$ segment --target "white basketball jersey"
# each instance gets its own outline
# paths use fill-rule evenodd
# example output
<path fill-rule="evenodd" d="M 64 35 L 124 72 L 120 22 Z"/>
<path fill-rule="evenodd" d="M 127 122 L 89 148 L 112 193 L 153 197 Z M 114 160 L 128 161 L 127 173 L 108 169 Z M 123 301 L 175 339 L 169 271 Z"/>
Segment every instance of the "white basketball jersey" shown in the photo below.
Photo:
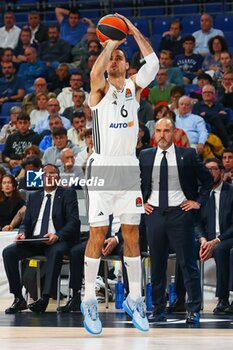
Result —
<path fill-rule="evenodd" d="M 135 92 L 135 86 L 131 79 L 126 79 L 124 86 L 119 92 L 111 83 L 108 91 L 101 101 L 94 107 L 90 107 L 92 111 L 93 127 L 93 138 L 94 152 L 101 155 L 114 156 L 120 156 L 131 155 L 135 156 L 138 132 L 138 116 L 137 112 L 139 107 L 139 103 L 136 99 Z"/>

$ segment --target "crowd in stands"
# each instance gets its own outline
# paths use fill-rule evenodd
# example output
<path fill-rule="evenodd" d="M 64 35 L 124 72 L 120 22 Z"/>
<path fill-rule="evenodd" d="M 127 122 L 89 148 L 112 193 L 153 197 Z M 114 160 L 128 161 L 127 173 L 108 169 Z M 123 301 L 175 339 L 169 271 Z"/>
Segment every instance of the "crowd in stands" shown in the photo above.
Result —
<path fill-rule="evenodd" d="M 19 226 L 26 208 L 25 202 L 18 189 L 27 191 L 26 174 L 27 170 L 37 170 L 49 163 L 58 166 L 62 178 L 73 176 L 84 177 L 86 162 L 92 151 L 92 121 L 90 109 L 87 102 L 90 91 L 90 72 L 102 48 L 95 34 L 95 25 L 91 19 L 85 18 L 81 21 L 79 11 L 55 8 L 57 23 L 48 26 L 40 21 L 39 13 L 33 11 L 28 14 L 28 25 L 18 28 L 13 12 L 5 12 L 4 17 L 4 24 L 0 29 L 0 114 L 1 128 L 0 132 L 1 154 L 0 174 L 1 178 L 0 193 L 0 230 L 10 231 Z M 158 50 L 160 69 L 150 85 L 144 89 L 141 95 L 138 117 L 140 123 L 136 153 L 138 157 L 142 149 L 156 146 L 154 135 L 154 125 L 157 120 L 166 117 L 172 118 L 176 126 L 174 143 L 179 146 L 195 148 L 200 159 L 204 161 L 208 158 L 222 159 L 224 170 L 224 180 L 233 184 L 233 67 L 232 54 L 227 48 L 233 45 L 224 38 L 224 32 L 219 28 L 214 28 L 212 16 L 203 13 L 200 17 L 200 30 L 182 37 L 182 24 L 180 20 L 171 20 L 170 29 L 162 34 Z M 130 62 L 130 67 L 127 73 L 128 78 L 137 71 L 144 62 L 140 52 L 135 52 Z M 3 112 L 7 103 L 10 107 L 9 112 Z"/>

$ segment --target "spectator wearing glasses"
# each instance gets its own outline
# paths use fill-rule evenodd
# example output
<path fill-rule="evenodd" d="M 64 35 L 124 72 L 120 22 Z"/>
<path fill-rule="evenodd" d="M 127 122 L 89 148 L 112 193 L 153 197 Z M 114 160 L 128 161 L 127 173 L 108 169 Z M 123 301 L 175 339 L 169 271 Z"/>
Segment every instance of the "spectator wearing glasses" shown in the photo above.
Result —
<path fill-rule="evenodd" d="M 219 102 L 215 101 L 215 90 L 214 86 L 210 85 L 205 85 L 202 90 L 202 96 L 203 100 L 195 104 L 192 112 L 202 117 L 205 121 L 205 122 L 209 124 L 211 128 L 211 132 L 218 136 L 221 140 L 224 146 L 227 147 L 228 143 L 229 143 L 230 139 L 225 126 L 226 120 L 226 113 L 224 110 L 224 106 Z"/>
<path fill-rule="evenodd" d="M 70 86 L 62 89 L 62 91 L 57 97 L 58 100 L 60 104 L 60 113 L 62 113 L 65 109 L 69 107 L 74 106 L 73 97 L 73 92 L 76 91 L 83 90 L 83 81 L 81 73 L 77 72 L 78 73 L 73 73 L 70 78 Z M 87 99 L 88 94 L 84 91 Z"/>

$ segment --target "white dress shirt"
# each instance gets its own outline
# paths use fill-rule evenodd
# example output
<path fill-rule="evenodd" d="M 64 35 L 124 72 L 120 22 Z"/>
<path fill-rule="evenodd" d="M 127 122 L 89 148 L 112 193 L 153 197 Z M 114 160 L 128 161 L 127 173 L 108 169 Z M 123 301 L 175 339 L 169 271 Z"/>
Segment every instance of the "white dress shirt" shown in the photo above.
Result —
<path fill-rule="evenodd" d="M 172 144 L 166 151 L 166 155 L 168 166 L 168 207 L 179 206 L 186 198 L 182 190 L 179 179 L 176 156 L 174 144 Z M 163 150 L 158 146 L 155 158 L 154 163 L 152 174 L 152 192 L 149 199 L 148 198 L 148 203 L 156 207 L 160 206 L 159 205 L 159 187 L 160 165 L 161 161 L 163 157 Z"/>
<path fill-rule="evenodd" d="M 51 196 L 51 204 L 49 218 L 48 233 L 56 233 L 52 218 L 52 213 L 53 205 L 55 194 L 57 189 L 53 190 L 55 191 L 49 192 L 44 191 L 44 197 L 41 206 L 39 214 L 35 227 L 33 234 L 33 236 L 38 236 L 40 235 L 42 220 L 45 207 L 47 200 L 47 194 L 50 194 Z"/>
<path fill-rule="evenodd" d="M 220 200 L 220 196 L 222 188 L 223 182 L 221 182 L 221 184 L 212 191 L 211 193 L 211 195 L 214 190 L 215 194 L 215 222 L 216 238 L 220 235 L 220 231 L 219 218 Z"/>
<path fill-rule="evenodd" d="M 6 30 L 4 26 L 0 28 L 0 47 L 3 48 L 9 48 L 7 47 L 14 49 L 17 45 L 19 38 L 19 37 L 21 30 L 20 28 L 14 25 L 9 31 Z"/>

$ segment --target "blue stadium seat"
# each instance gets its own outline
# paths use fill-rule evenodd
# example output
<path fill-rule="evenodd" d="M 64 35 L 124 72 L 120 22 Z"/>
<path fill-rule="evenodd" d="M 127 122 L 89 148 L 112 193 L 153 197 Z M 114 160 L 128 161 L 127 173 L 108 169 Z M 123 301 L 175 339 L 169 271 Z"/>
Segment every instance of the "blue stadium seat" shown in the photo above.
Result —
<path fill-rule="evenodd" d="M 128 18 L 129 17 L 133 16 L 133 9 L 131 8 L 120 8 L 114 7 L 114 12 L 117 12 L 122 15 Z"/>
<path fill-rule="evenodd" d="M 176 15 L 182 15 L 191 14 L 189 15 L 193 14 L 195 15 L 199 14 L 199 6 L 197 5 L 188 5 L 183 4 L 182 6 L 174 6 L 173 9 L 173 14 Z"/>
<path fill-rule="evenodd" d="M 152 34 L 150 38 L 153 49 L 157 52 L 158 52 L 159 45 L 161 40 L 161 34 Z"/>
<path fill-rule="evenodd" d="M 131 61 L 133 55 L 133 51 L 131 46 L 127 45 L 124 45 L 124 42 L 121 46 L 122 49 L 125 53 L 127 57 L 129 62 Z"/>
<path fill-rule="evenodd" d="M 223 110 L 227 113 L 226 117 L 226 121 L 228 122 L 233 121 L 233 110 L 230 108 L 226 108 Z"/>
<path fill-rule="evenodd" d="M 184 32 L 188 33 L 192 33 L 200 29 L 200 16 L 198 15 L 195 15 L 191 16 L 187 16 L 182 19 L 183 31 Z"/>
<path fill-rule="evenodd" d="M 233 28 L 232 26 L 232 31 L 224 31 L 224 36 L 228 44 L 228 46 L 233 45 Z"/>
<path fill-rule="evenodd" d="M 218 29 L 220 29 L 224 32 L 225 31 L 232 31 L 233 27 L 233 14 L 219 14 L 221 15 L 216 15 L 214 23 L 214 27 Z"/>
<path fill-rule="evenodd" d="M 130 46 L 132 50 L 133 53 L 139 50 L 138 46 L 133 36 L 132 37 L 131 35 L 127 37 L 127 39 L 123 44 L 123 46 Z"/>
<path fill-rule="evenodd" d="M 223 11 L 223 6 L 224 6 L 223 2 L 216 2 L 214 3 L 208 3 L 204 4 L 204 12 L 209 14 L 213 14 L 220 13 Z"/>
<path fill-rule="evenodd" d="M 140 16 L 152 17 L 159 16 L 164 16 L 165 14 L 165 8 L 163 7 L 145 7 L 140 9 Z"/>
<path fill-rule="evenodd" d="M 152 34 L 161 34 L 165 31 L 168 31 L 170 26 L 170 22 L 175 18 L 169 17 L 165 17 L 167 18 L 158 18 L 154 19 L 154 20 L 152 24 Z"/>
<path fill-rule="evenodd" d="M 10 109 L 15 106 L 19 106 L 20 107 L 22 106 L 22 102 L 7 102 L 3 103 L 1 112 L 1 116 L 6 117 L 10 116 Z"/>
<path fill-rule="evenodd" d="M 184 85 L 184 87 L 185 95 L 189 95 L 190 93 L 191 92 L 199 89 L 199 86 L 196 84 L 186 84 L 188 85 Z"/>
<path fill-rule="evenodd" d="M 142 33 L 144 35 L 147 37 L 149 36 L 149 30 L 148 21 L 146 19 L 142 18 L 130 18 L 130 19 L 132 22 Z"/>

